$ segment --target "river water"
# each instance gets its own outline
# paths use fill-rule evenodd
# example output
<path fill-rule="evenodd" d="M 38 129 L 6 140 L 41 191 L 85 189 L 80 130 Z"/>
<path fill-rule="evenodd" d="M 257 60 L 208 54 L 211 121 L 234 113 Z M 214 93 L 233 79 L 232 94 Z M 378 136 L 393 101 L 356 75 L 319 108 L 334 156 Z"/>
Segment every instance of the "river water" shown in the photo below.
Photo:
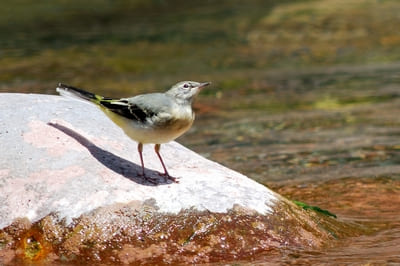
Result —
<path fill-rule="evenodd" d="M 305 252 L 297 250 L 284 251 L 279 254 L 265 254 L 265 257 L 255 259 L 252 263 L 323 264 L 354 264 L 383 265 L 400 263 L 400 174 L 399 115 L 400 107 L 398 66 L 375 69 L 356 67 L 343 73 L 341 69 L 333 69 L 304 74 L 282 73 L 273 77 L 266 75 L 269 91 L 266 95 L 256 93 L 247 95 L 250 105 L 258 106 L 259 102 L 269 97 L 279 98 L 282 105 L 287 105 L 295 98 L 299 107 L 295 110 L 277 111 L 266 106 L 264 111 L 249 109 L 237 112 L 226 110 L 225 102 L 216 101 L 206 108 L 190 133 L 183 137 L 182 142 L 208 157 L 231 167 L 266 185 L 290 199 L 297 200 L 326 209 L 337 215 L 339 220 L 354 224 L 365 232 L 361 236 L 338 239 L 336 243 L 314 252 Z M 306 92 L 301 88 L 310 84 L 321 84 L 328 74 L 333 81 L 328 88 L 319 87 L 311 92 Z M 283 77 L 290 77 L 296 85 L 296 89 L 282 88 L 279 82 L 287 82 Z M 378 90 L 369 90 L 365 80 L 369 80 L 382 85 Z M 235 93 L 225 97 L 236 103 L 240 97 Z M 354 79 L 363 80 L 363 86 L 358 86 Z M 342 83 L 353 84 L 353 88 L 349 87 L 343 88 Z M 316 103 L 314 98 L 323 99 Z M 308 80 L 305 84 L 298 80 Z M 274 86 L 281 90 L 274 91 Z M 345 97 L 346 101 L 339 99 Z"/>

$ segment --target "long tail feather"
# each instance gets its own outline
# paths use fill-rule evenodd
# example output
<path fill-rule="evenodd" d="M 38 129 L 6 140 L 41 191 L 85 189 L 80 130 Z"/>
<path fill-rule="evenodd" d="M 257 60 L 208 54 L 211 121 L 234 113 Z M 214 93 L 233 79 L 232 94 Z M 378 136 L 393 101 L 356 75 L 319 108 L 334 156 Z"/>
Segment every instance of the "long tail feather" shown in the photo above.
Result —
<path fill-rule="evenodd" d="M 103 101 L 104 97 L 88 92 L 84 90 L 67 85 L 60 83 L 59 83 L 57 88 L 56 89 L 56 90 L 61 96 L 70 97 L 82 100 L 90 101 L 94 103 L 99 104 L 102 99 Z"/>

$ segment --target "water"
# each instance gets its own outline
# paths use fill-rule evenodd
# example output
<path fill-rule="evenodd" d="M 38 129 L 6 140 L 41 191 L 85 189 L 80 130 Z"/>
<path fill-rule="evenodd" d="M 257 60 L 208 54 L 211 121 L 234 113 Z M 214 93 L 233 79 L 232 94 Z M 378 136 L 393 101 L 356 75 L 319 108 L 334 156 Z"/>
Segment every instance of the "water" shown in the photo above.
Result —
<path fill-rule="evenodd" d="M 395 1 L 365 1 L 362 6 L 355 0 L 343 10 L 340 0 L 322 1 L 263 1 L 252 0 L 244 7 L 240 1 L 201 2 L 169 1 L 129 1 L 118 3 L 103 1 L 43 1 L 39 4 L 34 1 L 25 0 L 18 5 L 11 1 L 5 1 L 0 12 L 0 92 L 55 93 L 54 89 L 58 81 L 80 86 L 108 96 L 127 96 L 150 91 L 160 91 L 179 80 L 190 79 L 213 82 L 213 87 L 203 92 L 196 103 L 197 119 L 192 129 L 178 141 L 205 156 L 241 172 L 291 199 L 317 206 L 336 214 L 339 220 L 355 224 L 365 232 L 362 236 L 340 239 L 316 251 L 288 250 L 264 254 L 237 263 L 246 264 L 396 264 L 400 263 L 400 155 L 400 91 L 399 36 L 397 28 L 400 4 Z"/>
<path fill-rule="evenodd" d="M 274 97 L 278 97 L 284 107 L 280 107 L 278 111 L 265 104 L 266 110 L 251 110 L 229 113 L 216 103 L 212 112 L 205 110 L 204 118 L 196 122 L 195 129 L 183 137 L 183 142 L 204 155 L 240 171 L 291 199 L 297 200 L 326 209 L 337 215 L 339 220 L 355 224 L 366 231 L 364 235 L 339 240 L 331 246 L 312 252 L 292 250 L 276 254 L 267 254 L 253 261 L 259 263 L 318 264 L 381 264 L 400 263 L 399 243 L 400 227 L 400 174 L 399 118 L 394 110 L 400 110 L 397 69 L 379 70 L 383 74 L 378 77 L 368 71 L 362 71 L 362 67 L 358 67 L 343 74 L 338 71 L 329 74 L 331 81 L 329 88 L 318 87 L 310 93 L 302 90 L 308 83 L 319 84 L 327 75 L 319 73 L 308 74 L 308 82 L 304 85 L 296 80 L 303 79 L 303 74 L 292 77 L 297 89 L 269 93 Z M 258 101 L 276 101 L 257 93 L 249 94 L 256 107 Z M 280 76 L 274 78 L 268 77 L 269 87 L 279 86 Z M 343 79 L 347 81 L 359 79 L 343 91 L 342 85 Z M 282 113 L 281 108 L 285 108 L 294 98 L 297 104 Z M 366 89 L 376 82 L 381 85 L 379 91 Z M 237 104 L 235 93 L 230 100 L 231 104 Z"/>
<path fill-rule="evenodd" d="M 358 237 L 354 237 L 339 241 L 333 246 L 314 253 L 301 253 L 292 261 L 296 263 L 303 262 L 308 262 L 312 264 L 323 262 L 332 262 L 346 264 L 370 263 L 373 264 L 399 263 L 400 255 L 398 251 L 400 231 L 400 221 L 398 213 L 400 182 L 397 175 L 396 181 L 389 177 L 383 178 L 370 177 L 366 178 L 355 177 L 329 181 L 323 184 L 299 188 L 294 186 L 290 187 L 283 187 L 276 189 L 283 194 L 293 197 L 325 207 L 338 215 L 340 220 L 357 224 L 365 229 L 365 234 Z"/>

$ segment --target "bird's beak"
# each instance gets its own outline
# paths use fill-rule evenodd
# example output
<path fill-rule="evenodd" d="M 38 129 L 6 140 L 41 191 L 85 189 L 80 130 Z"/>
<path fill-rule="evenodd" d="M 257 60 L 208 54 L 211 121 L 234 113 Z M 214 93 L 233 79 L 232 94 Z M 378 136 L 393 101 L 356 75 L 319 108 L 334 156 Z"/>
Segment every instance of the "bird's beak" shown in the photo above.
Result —
<path fill-rule="evenodd" d="M 200 89 L 207 86 L 211 84 L 211 82 L 203 82 L 205 83 L 201 83 L 198 88 Z"/>

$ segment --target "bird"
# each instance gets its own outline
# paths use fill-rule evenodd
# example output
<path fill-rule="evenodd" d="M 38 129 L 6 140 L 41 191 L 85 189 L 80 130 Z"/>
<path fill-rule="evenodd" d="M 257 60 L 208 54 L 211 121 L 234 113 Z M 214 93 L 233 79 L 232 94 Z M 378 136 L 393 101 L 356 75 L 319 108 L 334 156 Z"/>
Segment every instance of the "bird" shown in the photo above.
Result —
<path fill-rule="evenodd" d="M 101 96 L 85 90 L 64 84 L 59 83 L 56 90 L 61 96 L 74 98 L 90 102 L 96 105 L 118 126 L 122 129 L 127 136 L 138 143 L 137 149 L 140 157 L 142 172 L 138 174 L 154 184 L 154 180 L 146 176 L 143 157 L 143 144 L 154 144 L 154 149 L 162 165 L 164 173 L 158 173 L 165 178 L 165 181 L 170 180 L 176 183 L 179 183 L 178 179 L 169 174 L 160 153 L 161 144 L 167 143 L 177 138 L 189 130 L 193 123 L 195 118 L 195 114 L 192 108 L 193 101 L 202 89 L 212 83 L 209 82 L 181 81 L 174 85 L 164 93 L 150 93 L 142 94 L 127 98 L 110 98 Z"/>

